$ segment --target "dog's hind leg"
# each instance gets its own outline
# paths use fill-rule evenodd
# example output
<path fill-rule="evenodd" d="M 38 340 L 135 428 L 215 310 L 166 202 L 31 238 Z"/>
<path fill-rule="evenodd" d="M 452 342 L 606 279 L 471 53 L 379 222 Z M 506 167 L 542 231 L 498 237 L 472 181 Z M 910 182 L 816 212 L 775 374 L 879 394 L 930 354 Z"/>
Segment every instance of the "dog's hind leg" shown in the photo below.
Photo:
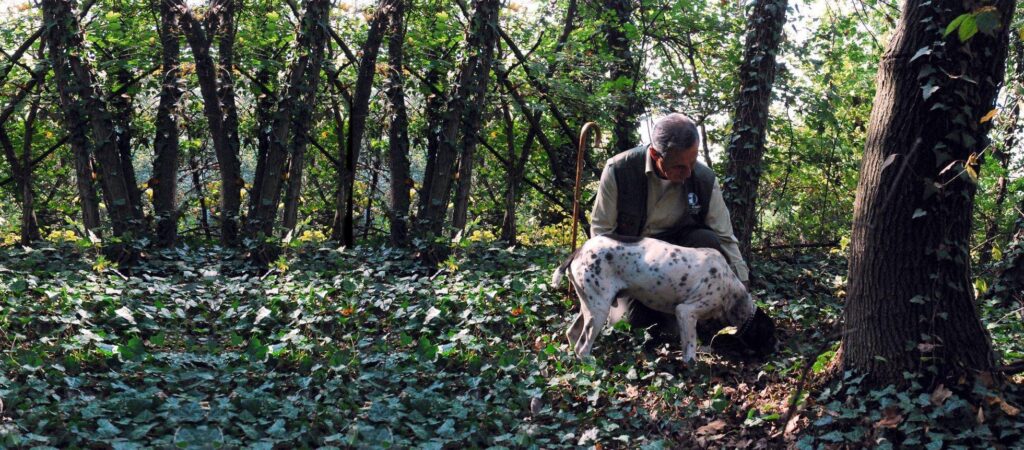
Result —
<path fill-rule="evenodd" d="M 575 349 L 578 344 L 583 331 L 584 325 L 586 321 L 582 311 L 577 315 L 569 329 L 567 330 L 566 335 L 572 348 Z"/>
<path fill-rule="evenodd" d="M 696 322 L 696 307 L 684 303 L 676 306 L 675 313 L 678 322 L 679 332 L 683 354 L 683 362 L 688 364 L 695 359 L 697 343 Z"/>
<path fill-rule="evenodd" d="M 607 320 L 611 303 L 615 297 L 604 298 L 608 296 L 588 295 L 586 300 L 581 300 L 582 305 L 582 310 L 581 314 L 583 323 L 580 335 L 576 343 L 575 348 L 577 356 L 582 357 L 590 354 L 593 345 L 595 340 L 603 328 Z M 582 298 L 586 294 L 580 294 Z"/>

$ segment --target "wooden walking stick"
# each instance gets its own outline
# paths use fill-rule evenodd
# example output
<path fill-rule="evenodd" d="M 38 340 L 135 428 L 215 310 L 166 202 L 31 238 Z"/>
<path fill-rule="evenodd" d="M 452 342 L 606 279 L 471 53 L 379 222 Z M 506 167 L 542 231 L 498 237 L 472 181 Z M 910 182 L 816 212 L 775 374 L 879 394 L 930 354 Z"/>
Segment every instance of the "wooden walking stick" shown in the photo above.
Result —
<path fill-rule="evenodd" d="M 598 124 L 594 122 L 587 122 L 583 127 L 580 134 L 578 148 L 576 166 L 576 173 L 573 200 L 573 211 L 572 240 L 570 252 L 575 251 L 577 247 L 577 242 L 579 215 L 579 201 L 581 186 L 582 171 L 585 151 L 588 140 L 590 129 L 596 130 L 595 143 L 595 147 L 600 145 L 601 133 Z"/>

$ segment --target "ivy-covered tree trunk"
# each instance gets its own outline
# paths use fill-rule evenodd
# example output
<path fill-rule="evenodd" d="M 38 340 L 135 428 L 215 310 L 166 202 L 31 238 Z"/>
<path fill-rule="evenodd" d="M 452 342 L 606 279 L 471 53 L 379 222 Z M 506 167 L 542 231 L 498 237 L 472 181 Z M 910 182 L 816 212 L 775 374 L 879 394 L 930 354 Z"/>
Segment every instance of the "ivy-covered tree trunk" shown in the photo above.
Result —
<path fill-rule="evenodd" d="M 479 131 L 484 113 L 484 106 L 487 90 L 489 84 L 491 68 L 495 45 L 498 39 L 497 26 L 498 4 L 493 13 L 493 23 L 485 24 L 481 32 L 482 46 L 477 54 L 477 61 L 473 71 L 471 83 L 478 87 L 471 92 L 472 96 L 466 106 L 464 118 L 461 122 L 462 129 L 456 192 L 452 222 L 453 229 L 457 231 L 463 231 L 466 225 L 475 159 L 475 152 L 479 137 Z"/>
<path fill-rule="evenodd" d="M 390 231 L 389 235 L 391 244 L 398 247 L 407 246 L 409 242 L 408 229 L 408 219 L 410 208 L 410 189 L 413 183 L 410 174 L 408 125 L 408 116 L 405 103 L 403 67 L 405 32 L 405 0 L 396 0 L 391 16 L 389 28 L 388 57 L 389 74 L 386 91 L 391 119 L 388 131 L 389 148 L 388 159 L 390 178 L 390 194 L 389 211 Z"/>
<path fill-rule="evenodd" d="M 613 124 L 611 145 L 620 152 L 629 149 L 640 143 L 637 133 L 638 115 L 644 108 L 637 94 L 637 86 L 639 86 L 639 60 L 634 55 L 630 47 L 633 41 L 627 30 L 634 27 L 631 22 L 634 8 L 633 0 L 605 0 L 598 11 L 603 15 L 612 15 L 611 20 L 606 19 L 602 27 L 606 44 L 613 58 L 613 62 L 610 72 L 612 116 Z"/>
<path fill-rule="evenodd" d="M 96 89 L 95 76 L 91 66 L 81 57 L 84 53 L 83 40 L 78 19 L 74 11 L 74 0 L 46 0 L 41 2 L 46 30 L 45 34 L 55 81 L 60 95 L 66 128 L 77 135 L 73 139 L 81 149 L 88 148 L 86 142 L 90 140 L 95 145 L 94 152 L 101 183 L 108 201 L 106 206 L 115 236 L 122 237 L 130 234 L 142 224 L 133 224 L 135 206 L 140 199 L 133 198 L 116 146 L 114 126 L 105 102 Z M 120 258 L 126 255 L 120 252 L 124 246 L 116 245 L 108 247 Z M 85 135 L 85 124 L 91 133 L 91 139 Z M 87 152 L 77 157 L 88 160 Z M 79 170 L 80 176 L 84 175 L 84 170 Z"/>
<path fill-rule="evenodd" d="M 319 76 L 328 34 L 326 27 L 329 19 L 330 0 L 310 0 L 302 17 L 296 47 L 301 52 L 289 67 L 286 85 L 279 99 L 272 127 L 272 134 L 264 168 L 260 190 L 252 192 L 255 197 L 246 228 L 246 235 L 259 239 L 272 236 L 289 155 L 295 154 L 297 148 L 306 146 L 310 119 L 317 91 Z M 257 260 L 274 256 L 270 253 L 257 255 Z"/>
<path fill-rule="evenodd" d="M 218 0 L 209 10 L 215 16 L 207 17 L 211 26 L 207 29 L 195 16 L 183 0 L 165 0 L 173 3 L 176 10 L 180 15 L 180 24 L 195 59 L 195 68 L 203 101 L 203 106 L 218 163 L 221 184 L 220 188 L 221 240 L 225 245 L 233 246 L 238 244 L 238 219 L 241 201 L 241 187 L 244 182 L 241 177 L 239 157 L 236 146 L 232 145 L 230 136 L 237 136 L 237 118 L 234 123 L 236 129 L 228 129 L 233 124 L 227 119 L 227 114 L 235 105 L 222 105 L 222 91 L 220 83 L 223 79 L 210 53 L 213 39 L 219 26 L 218 14 L 232 11 L 231 7 L 225 8 L 224 2 L 229 3 L 233 0 Z M 232 19 L 224 18 L 224 22 L 231 23 Z"/>
<path fill-rule="evenodd" d="M 353 224 L 354 220 L 353 194 L 356 171 L 369 108 L 369 104 L 376 67 L 377 57 L 389 16 L 396 0 L 381 0 L 370 22 L 366 40 L 363 46 L 362 55 L 358 69 L 349 116 L 346 149 L 342 173 L 338 181 L 335 203 L 336 208 L 332 238 L 348 245 L 354 244 Z"/>
<path fill-rule="evenodd" d="M 769 110 L 776 71 L 776 56 L 783 33 L 786 15 L 787 0 L 755 0 L 750 15 L 743 59 L 738 75 L 740 84 L 735 106 L 731 137 L 726 150 L 728 161 L 724 179 L 724 198 L 731 215 L 734 232 L 738 240 L 741 253 L 749 260 L 752 234 L 756 224 L 756 205 L 769 118 Z"/>
<path fill-rule="evenodd" d="M 178 18 L 169 1 L 162 0 L 159 7 L 160 19 L 159 33 L 161 44 L 161 60 L 162 64 L 161 87 L 155 125 L 153 174 L 149 184 L 153 190 L 153 203 L 156 222 L 156 231 L 155 242 L 158 246 L 167 247 L 173 246 L 177 239 L 178 212 L 176 203 L 179 160 L 179 142 L 178 135 L 179 101 L 183 93 L 179 71 L 180 51 Z"/>
<path fill-rule="evenodd" d="M 423 193 L 426 197 L 419 214 L 420 230 L 424 235 L 441 236 L 452 190 L 452 186 L 460 150 L 467 147 L 459 147 L 460 138 L 463 146 L 475 146 L 481 111 L 489 74 L 490 63 L 497 38 L 497 20 L 500 2 L 496 0 L 476 0 L 469 30 L 466 35 L 466 56 L 459 70 L 457 81 L 449 98 L 442 124 L 442 133 L 434 165 L 429 190 Z"/>
<path fill-rule="evenodd" d="M 987 333 L 980 322 L 973 296 L 969 250 L 973 204 L 976 186 L 970 174 L 978 168 L 967 162 L 988 145 L 987 136 L 991 123 L 980 120 L 994 107 L 997 92 L 1003 80 L 1009 23 L 1014 11 L 1014 0 L 995 0 L 993 9 L 980 12 L 976 23 L 982 31 L 962 43 L 957 32 L 943 38 L 947 25 L 963 14 L 971 12 L 972 3 L 955 0 L 932 1 L 912 0 L 905 2 L 902 15 L 878 70 L 876 95 L 871 117 L 854 210 L 842 359 L 842 367 L 869 374 L 868 383 L 879 385 L 904 382 L 903 372 L 930 373 L 940 379 L 974 376 L 992 370 L 995 360 Z"/>

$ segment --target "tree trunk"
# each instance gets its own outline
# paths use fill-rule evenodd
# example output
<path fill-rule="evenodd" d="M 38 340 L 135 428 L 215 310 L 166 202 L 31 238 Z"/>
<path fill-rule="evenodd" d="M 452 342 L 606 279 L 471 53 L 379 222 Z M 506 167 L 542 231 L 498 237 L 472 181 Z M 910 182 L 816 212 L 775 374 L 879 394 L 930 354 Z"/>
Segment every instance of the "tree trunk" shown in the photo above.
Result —
<path fill-rule="evenodd" d="M 463 123 L 462 146 L 459 161 L 456 195 L 452 220 L 452 226 L 456 232 L 464 231 L 466 226 L 470 192 L 472 188 L 473 169 L 477 142 L 484 112 L 483 108 L 490 79 L 491 63 L 494 51 L 494 44 L 488 46 L 489 51 L 481 52 L 480 60 L 474 74 L 474 83 L 479 86 L 468 105 Z M 497 42 L 496 36 L 493 42 Z"/>
<path fill-rule="evenodd" d="M 154 158 L 152 179 L 149 184 L 153 190 L 153 202 L 156 219 L 156 245 L 162 247 L 172 247 L 177 239 L 177 224 L 178 220 L 177 201 L 177 177 L 179 162 L 179 144 L 178 133 L 179 101 L 183 93 L 179 72 L 180 51 L 178 18 L 169 1 L 160 1 L 160 25 L 159 30 L 162 49 L 162 78 L 159 104 L 156 117 L 156 134 L 154 138 Z"/>
<path fill-rule="evenodd" d="M 611 113 L 613 122 L 612 137 L 612 146 L 620 152 L 634 147 L 640 142 L 637 133 L 638 115 L 643 109 L 635 90 L 639 84 L 638 75 L 639 62 L 630 49 L 631 41 L 627 34 L 627 26 L 631 25 L 631 18 L 634 8 L 632 0 L 605 0 L 601 8 L 605 11 L 613 11 L 615 22 L 603 24 L 602 29 L 606 44 L 613 58 L 609 81 L 615 86 L 609 94 L 613 100 Z"/>
<path fill-rule="evenodd" d="M 109 102 L 112 112 L 112 120 L 114 129 L 117 152 L 120 159 L 121 168 L 125 176 L 125 181 L 132 199 L 136 199 L 133 205 L 133 218 L 141 225 L 144 220 L 141 198 L 141 191 L 139 187 L 133 164 L 132 145 L 133 136 L 131 126 L 133 107 L 133 99 L 129 94 L 114 95 Z M 124 67 L 119 67 L 115 73 L 115 77 L 118 85 L 125 86 L 131 83 L 132 77 L 130 72 Z"/>
<path fill-rule="evenodd" d="M 95 87 L 95 76 L 90 65 L 79 56 L 84 54 L 83 41 L 77 16 L 73 12 L 73 0 L 46 0 L 41 3 L 47 27 L 46 38 L 57 87 L 60 94 L 67 129 L 84 128 L 81 119 L 87 117 L 92 135 L 91 140 L 95 145 L 95 155 L 105 196 L 111 199 L 106 206 L 111 220 L 114 235 L 119 237 L 128 236 L 141 224 L 133 223 L 135 207 L 139 200 L 133 197 L 117 151 L 113 123 L 104 101 Z M 107 247 L 119 257 L 124 257 L 122 244 Z M 76 138 L 84 148 L 85 131 Z"/>
<path fill-rule="evenodd" d="M 783 34 L 788 0 L 756 0 L 753 6 L 748 21 L 749 32 L 746 38 L 744 57 L 739 72 L 739 92 L 737 96 L 731 137 L 727 147 L 728 162 L 724 179 L 724 198 L 731 214 L 734 231 L 745 259 L 749 260 L 752 234 L 756 224 L 756 204 L 769 118 L 771 94 L 776 72 L 776 56 Z"/>
<path fill-rule="evenodd" d="M 444 117 L 443 113 L 445 101 L 445 97 L 442 92 L 433 92 L 441 80 L 441 73 L 436 65 L 432 65 L 423 81 L 432 92 L 427 97 L 424 110 L 424 115 L 426 119 L 426 126 L 424 132 L 426 136 L 426 146 L 427 152 L 423 180 L 419 193 L 417 211 L 417 220 L 428 207 L 428 194 L 433 184 L 433 179 L 436 168 L 437 156 L 441 141 L 441 130 Z"/>
<path fill-rule="evenodd" d="M 462 139 L 464 153 L 467 148 L 471 155 L 476 143 L 476 133 L 479 126 L 494 47 L 497 39 L 497 19 L 500 2 L 496 0 L 477 0 L 470 27 L 465 38 L 468 55 L 461 67 L 457 82 L 449 98 L 442 125 L 442 134 L 436 157 L 430 190 L 423 193 L 427 198 L 419 217 L 421 232 L 432 237 L 441 236 L 452 190 L 452 182 L 459 152 L 458 141 Z"/>
<path fill-rule="evenodd" d="M 965 161 L 985 148 L 991 122 L 981 123 L 979 119 L 992 109 L 1003 78 L 1008 27 L 979 34 L 962 43 L 955 33 L 943 39 L 944 28 L 961 14 L 970 12 L 971 4 L 953 0 L 934 2 L 912 0 L 905 2 L 901 20 L 880 63 L 875 101 L 871 116 L 854 211 L 842 362 L 843 367 L 868 374 L 867 384 L 905 383 L 903 372 L 930 373 L 939 380 L 991 371 L 995 360 L 989 340 L 976 311 L 971 280 L 969 244 L 975 186 L 965 168 Z M 997 0 L 993 13 L 1004 25 L 1013 15 L 1013 0 Z"/>
<path fill-rule="evenodd" d="M 517 239 L 516 206 L 520 196 L 520 189 L 525 173 L 525 166 L 529 159 L 537 132 L 533 127 L 529 127 L 523 146 L 517 158 L 515 148 L 516 136 L 513 119 L 507 105 L 503 105 L 508 153 L 508 159 L 505 164 L 507 176 L 507 182 L 504 200 L 504 211 L 500 239 L 510 245 L 516 245 Z"/>
<path fill-rule="evenodd" d="M 363 46 L 362 56 L 359 64 L 349 117 L 345 157 L 343 161 L 342 175 L 339 179 L 335 202 L 336 210 L 334 224 L 341 227 L 332 230 L 332 238 L 350 246 L 354 244 L 353 223 L 353 194 L 356 170 L 369 109 L 369 103 L 376 67 L 377 57 L 388 19 L 397 0 L 381 0 L 368 26 L 367 38 Z"/>
<path fill-rule="evenodd" d="M 226 114 L 233 109 L 234 105 L 222 105 L 220 78 L 215 64 L 210 52 L 216 25 L 207 31 L 183 0 L 163 0 L 170 2 L 180 15 L 180 25 L 194 56 L 196 75 L 198 79 L 203 100 L 204 113 L 207 119 L 219 167 L 221 183 L 220 203 L 221 227 L 221 241 L 226 245 L 233 246 L 238 244 L 238 217 L 240 209 L 242 180 L 237 146 L 232 146 L 231 135 L 237 136 L 237 118 L 234 123 L 235 129 L 228 129 L 232 125 Z M 231 12 L 233 8 L 228 7 L 217 13 Z M 224 22 L 233 23 L 232 19 L 224 17 Z M 216 24 L 217 20 L 211 20 L 211 24 Z M 230 3 L 233 0 L 222 0 Z"/>
<path fill-rule="evenodd" d="M 270 145 L 273 116 L 272 112 L 275 98 L 268 94 L 264 93 L 257 97 L 257 107 L 255 112 L 256 120 L 256 137 L 257 147 L 256 164 L 253 182 L 249 192 L 249 212 L 255 208 L 257 198 L 253 193 L 262 191 L 263 177 L 266 171 L 265 167 Z M 269 69 L 263 67 L 257 72 L 256 81 L 266 87 L 271 77 Z"/>
<path fill-rule="evenodd" d="M 390 241 L 393 246 L 404 247 L 409 244 L 408 229 L 408 218 L 410 207 L 410 189 L 413 183 L 410 174 L 408 125 L 408 117 L 405 103 L 403 65 L 404 54 L 403 49 L 405 38 L 405 1 L 397 0 L 392 12 L 389 28 L 388 58 L 389 72 L 386 91 L 390 112 L 391 120 L 388 130 L 389 147 L 390 197 L 389 207 Z"/>
<path fill-rule="evenodd" d="M 259 239 L 272 236 L 285 172 L 289 156 L 302 152 L 307 142 L 307 134 L 317 87 L 328 32 L 326 28 L 329 18 L 330 2 L 326 0 L 309 0 L 302 18 L 296 47 L 302 51 L 289 68 L 287 83 L 280 96 L 272 127 L 272 134 L 264 168 L 260 190 L 252 192 L 256 197 L 247 223 L 246 236 Z M 273 254 L 256 255 L 265 262 L 267 257 L 273 258 Z"/>
<path fill-rule="evenodd" d="M 40 231 L 34 210 L 34 191 L 32 185 L 32 174 L 33 170 L 31 158 L 33 137 L 39 106 L 39 98 L 35 97 L 31 105 L 24 124 L 22 159 L 19 170 L 21 174 L 22 215 L 21 219 L 21 241 L 24 246 L 41 239 Z M 41 86 L 43 79 L 40 79 Z M 44 77 L 40 74 L 40 78 Z"/>

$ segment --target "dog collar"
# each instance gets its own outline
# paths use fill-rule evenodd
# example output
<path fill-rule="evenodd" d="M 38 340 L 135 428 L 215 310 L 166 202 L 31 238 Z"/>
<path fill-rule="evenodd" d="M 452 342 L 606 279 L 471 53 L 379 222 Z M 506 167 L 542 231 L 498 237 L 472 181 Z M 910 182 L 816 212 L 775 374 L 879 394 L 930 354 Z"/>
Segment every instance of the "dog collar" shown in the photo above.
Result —
<path fill-rule="evenodd" d="M 747 330 L 751 324 L 756 314 L 757 309 L 756 304 L 752 302 L 752 306 L 750 314 L 746 320 L 740 327 L 737 333 L 741 337 Z"/>

